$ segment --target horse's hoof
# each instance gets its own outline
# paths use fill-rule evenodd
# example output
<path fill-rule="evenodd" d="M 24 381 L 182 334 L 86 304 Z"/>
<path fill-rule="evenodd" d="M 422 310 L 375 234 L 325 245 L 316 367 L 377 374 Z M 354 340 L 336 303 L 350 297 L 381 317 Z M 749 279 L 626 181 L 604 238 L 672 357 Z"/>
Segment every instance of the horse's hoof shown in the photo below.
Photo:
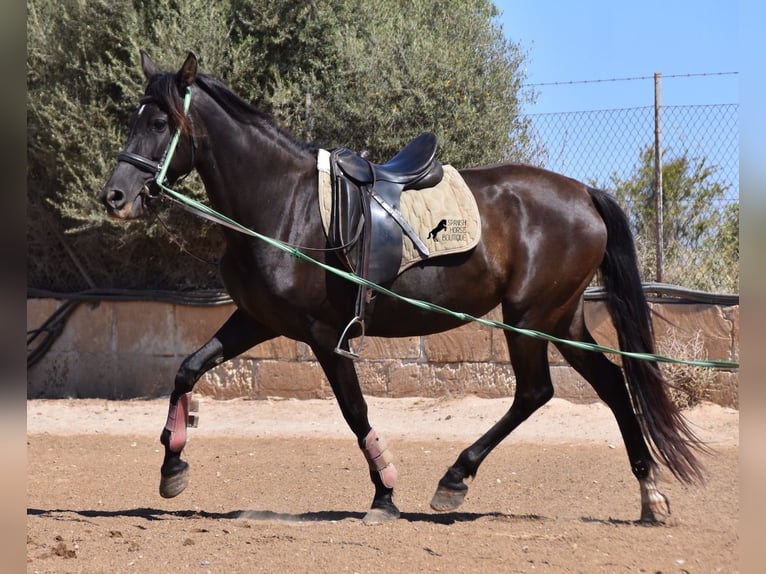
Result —
<path fill-rule="evenodd" d="M 673 526 L 678 525 L 678 520 L 672 516 L 669 499 L 663 494 L 656 489 L 653 482 L 648 482 L 643 486 L 642 496 L 641 515 L 639 523 L 646 525 Z"/>
<path fill-rule="evenodd" d="M 366 525 L 377 524 L 397 519 L 400 517 L 400 512 L 397 507 L 392 505 L 391 507 L 381 508 L 372 508 L 367 512 L 362 521 Z"/>
<path fill-rule="evenodd" d="M 430 505 L 433 510 L 441 512 L 449 511 L 457 509 L 463 502 L 467 492 L 467 488 L 461 489 L 457 489 L 447 488 L 440 485 L 437 489 L 431 501 Z"/>
<path fill-rule="evenodd" d="M 164 498 L 172 498 L 177 496 L 184 491 L 188 484 L 189 480 L 189 471 L 188 466 L 182 470 L 175 474 L 168 476 L 161 476 L 161 480 L 159 488 L 160 495 Z"/>
<path fill-rule="evenodd" d="M 638 524 L 652 526 L 667 526 L 671 527 L 680 525 L 678 519 L 669 513 L 658 511 L 654 511 L 647 508 L 642 509 L 641 517 Z"/>

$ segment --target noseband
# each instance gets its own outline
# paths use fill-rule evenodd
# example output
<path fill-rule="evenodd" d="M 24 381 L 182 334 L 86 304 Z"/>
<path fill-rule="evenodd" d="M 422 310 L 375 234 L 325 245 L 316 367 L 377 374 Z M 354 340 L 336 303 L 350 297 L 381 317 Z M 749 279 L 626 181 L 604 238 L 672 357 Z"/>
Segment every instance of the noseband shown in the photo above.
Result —
<path fill-rule="evenodd" d="M 124 150 L 119 153 L 117 157 L 118 162 L 126 162 L 151 175 L 161 190 L 165 183 L 168 168 L 177 147 L 181 134 L 181 127 L 179 126 L 173 135 L 160 161 L 155 161 L 135 153 Z M 192 88 L 188 85 L 184 98 L 184 115 L 188 115 L 192 94 Z M 192 136 L 192 155 L 190 172 L 194 165 L 194 155 L 196 144 Z M 151 195 L 148 191 L 148 187 L 144 186 L 144 190 Z"/>
<path fill-rule="evenodd" d="M 161 168 L 161 161 L 154 161 L 137 154 L 123 150 L 117 156 L 118 161 L 129 163 L 140 169 L 142 171 L 150 173 L 153 175 L 157 174 Z"/>

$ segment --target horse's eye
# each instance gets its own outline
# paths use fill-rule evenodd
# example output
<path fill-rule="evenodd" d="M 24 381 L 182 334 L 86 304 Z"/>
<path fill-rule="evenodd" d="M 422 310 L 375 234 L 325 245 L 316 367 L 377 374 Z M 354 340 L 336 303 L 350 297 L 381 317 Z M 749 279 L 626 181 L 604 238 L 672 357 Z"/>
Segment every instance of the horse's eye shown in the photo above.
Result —
<path fill-rule="evenodd" d="M 163 118 L 157 118 L 151 121 L 151 125 L 152 129 L 157 132 L 161 132 L 165 130 L 167 126 L 167 120 Z"/>

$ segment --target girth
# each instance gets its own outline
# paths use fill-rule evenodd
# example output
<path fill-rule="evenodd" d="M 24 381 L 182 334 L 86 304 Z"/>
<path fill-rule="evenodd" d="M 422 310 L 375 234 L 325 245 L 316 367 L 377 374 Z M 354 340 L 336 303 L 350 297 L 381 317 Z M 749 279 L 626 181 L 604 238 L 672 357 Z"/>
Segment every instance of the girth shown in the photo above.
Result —
<path fill-rule="evenodd" d="M 399 210 L 401 193 L 408 189 L 422 189 L 434 187 L 441 181 L 443 174 L 441 163 L 436 159 L 437 141 L 435 134 L 425 132 L 418 136 L 385 164 L 373 164 L 345 147 L 332 150 L 329 158 L 332 187 L 332 202 L 329 232 L 331 246 L 339 247 L 343 262 L 354 273 L 377 284 L 384 284 L 396 278 L 401 262 L 403 234 L 407 235 L 423 258 L 429 257 L 429 250 L 402 216 Z M 359 286 L 354 311 L 355 315 L 343 332 L 334 352 L 357 359 L 358 353 L 340 348 L 345 339 L 364 335 L 364 320 L 373 294 L 369 288 Z M 362 332 L 352 332 L 353 328 Z"/>

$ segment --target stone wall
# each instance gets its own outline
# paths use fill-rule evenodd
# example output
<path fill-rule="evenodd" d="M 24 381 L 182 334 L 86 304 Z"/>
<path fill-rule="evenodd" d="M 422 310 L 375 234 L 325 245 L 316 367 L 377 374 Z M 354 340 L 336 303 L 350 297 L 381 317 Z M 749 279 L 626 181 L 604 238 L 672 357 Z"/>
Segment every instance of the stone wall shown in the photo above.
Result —
<path fill-rule="evenodd" d="M 232 312 L 234 306 L 196 307 L 154 302 L 103 302 L 82 304 L 73 312 L 61 335 L 41 361 L 28 370 L 28 398 L 94 397 L 112 399 L 161 396 L 171 392 L 176 371 L 183 358 L 204 343 Z M 365 394 L 389 397 L 419 396 L 432 397 L 475 395 L 483 397 L 513 396 L 515 383 L 502 331 L 471 323 L 450 332 L 430 336 L 395 339 L 366 338 L 356 365 Z M 204 395 L 220 398 L 249 397 L 325 398 L 333 394 L 320 368 L 307 345 L 280 338 L 257 347 L 206 374 L 194 389 Z M 673 356 L 730 360 L 739 359 L 739 307 L 692 304 L 652 304 L 659 353 L 672 351 Z M 590 386 L 571 369 L 551 344 L 549 354 L 556 396 L 578 402 L 598 400 Z M 708 376 L 708 399 L 726 406 L 738 406 L 737 372 L 719 371 Z M 586 310 L 587 324 L 599 343 L 616 347 L 616 336 L 603 302 L 587 301 Z M 51 299 L 28 299 L 27 304 L 27 330 L 38 328 L 61 303 Z M 498 309 L 488 316 L 500 320 Z"/>

